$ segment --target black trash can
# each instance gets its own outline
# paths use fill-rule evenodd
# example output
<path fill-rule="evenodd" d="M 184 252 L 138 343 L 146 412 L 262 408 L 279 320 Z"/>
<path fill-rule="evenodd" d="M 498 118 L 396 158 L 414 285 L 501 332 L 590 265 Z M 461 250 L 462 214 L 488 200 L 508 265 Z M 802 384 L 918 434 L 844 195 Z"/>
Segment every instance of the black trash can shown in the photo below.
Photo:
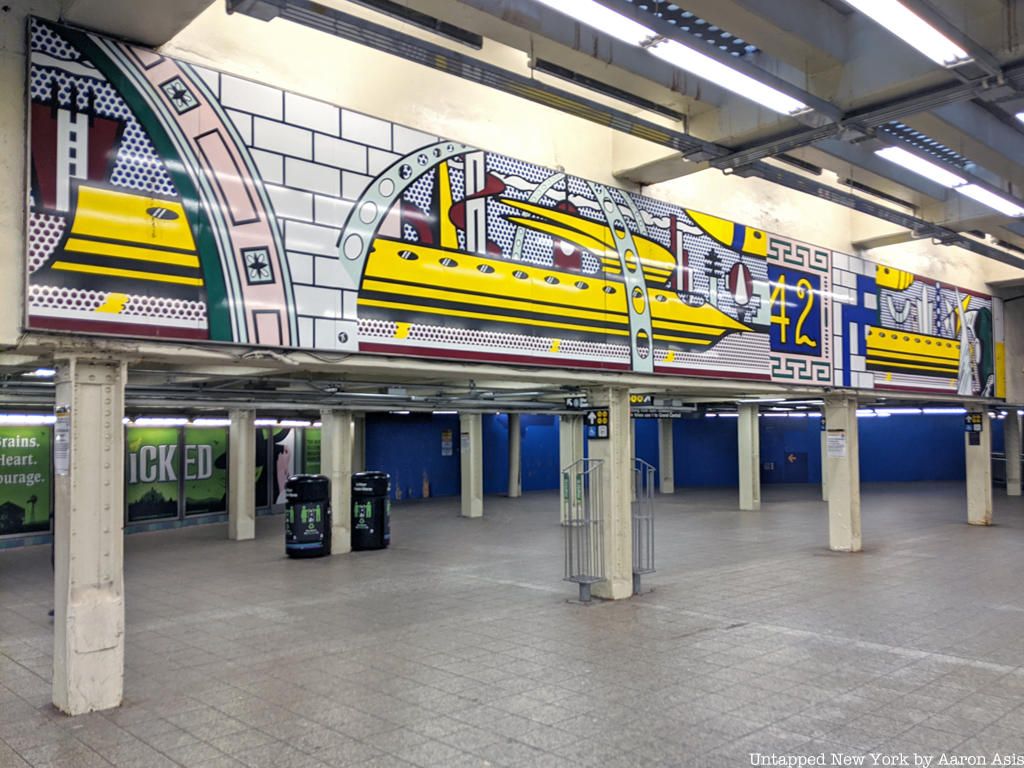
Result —
<path fill-rule="evenodd" d="M 386 548 L 390 542 L 390 476 L 383 472 L 363 472 L 352 475 L 352 515 L 351 546 L 353 550 L 371 550 Z"/>
<path fill-rule="evenodd" d="M 304 475 L 289 476 L 285 486 L 286 496 L 285 526 L 286 532 L 286 554 L 291 557 L 316 557 L 331 554 L 331 517 L 329 479 L 322 475 Z"/>

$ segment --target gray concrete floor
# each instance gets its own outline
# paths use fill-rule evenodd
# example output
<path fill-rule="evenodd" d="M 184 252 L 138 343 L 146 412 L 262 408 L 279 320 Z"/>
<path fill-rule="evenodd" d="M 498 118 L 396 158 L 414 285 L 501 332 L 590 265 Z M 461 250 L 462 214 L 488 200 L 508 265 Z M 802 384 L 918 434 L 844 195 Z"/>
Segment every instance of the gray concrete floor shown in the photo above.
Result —
<path fill-rule="evenodd" d="M 227 542 L 223 525 L 128 536 L 126 543 L 127 635 L 125 703 L 119 710 L 66 719 L 50 706 L 52 584 L 48 547 L 0 552 L 0 766 L 171 766 L 297 768 L 308 766 L 750 766 L 750 753 L 862 755 L 868 752 L 940 754 L 1024 753 L 1024 502 L 996 492 L 995 527 L 966 526 L 962 485 L 866 485 L 863 504 L 865 553 L 845 556 L 826 551 L 826 516 L 816 487 L 765 487 L 762 512 L 738 513 L 733 490 L 688 490 L 658 501 L 658 572 L 645 580 L 653 591 L 628 601 L 585 607 L 568 603 L 575 586 L 561 582 L 562 546 L 554 493 L 487 499 L 484 520 L 460 520 L 453 498 L 403 504 L 395 512 L 391 550 L 294 562 L 284 557 L 280 518 L 261 518 L 256 542 Z"/>

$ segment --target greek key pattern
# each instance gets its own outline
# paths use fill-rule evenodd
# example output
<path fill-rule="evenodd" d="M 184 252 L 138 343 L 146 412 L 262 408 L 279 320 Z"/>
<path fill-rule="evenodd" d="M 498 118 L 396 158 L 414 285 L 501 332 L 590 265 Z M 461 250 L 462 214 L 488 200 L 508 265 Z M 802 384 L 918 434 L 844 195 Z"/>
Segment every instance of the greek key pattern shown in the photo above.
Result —
<path fill-rule="evenodd" d="M 770 359 L 770 372 L 772 381 L 825 385 L 831 384 L 831 367 L 827 361 L 815 360 L 800 356 L 777 354 L 771 354 Z"/>
<path fill-rule="evenodd" d="M 830 252 L 824 249 L 789 239 L 770 235 L 767 253 L 768 262 L 775 262 L 783 265 L 797 267 L 821 273 L 828 274 L 830 263 Z"/>

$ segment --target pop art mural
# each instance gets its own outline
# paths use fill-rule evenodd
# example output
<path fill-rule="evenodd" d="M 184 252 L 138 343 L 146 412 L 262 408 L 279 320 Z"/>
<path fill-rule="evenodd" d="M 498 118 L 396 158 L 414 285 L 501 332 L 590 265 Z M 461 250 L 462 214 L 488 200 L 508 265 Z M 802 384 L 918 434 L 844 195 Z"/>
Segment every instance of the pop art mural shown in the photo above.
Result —
<path fill-rule="evenodd" d="M 469 146 L 35 18 L 31 23 L 31 176 L 28 259 L 28 326 L 38 329 L 313 349 L 878 389 L 886 388 L 1001 396 L 1000 306 L 990 297 Z"/>

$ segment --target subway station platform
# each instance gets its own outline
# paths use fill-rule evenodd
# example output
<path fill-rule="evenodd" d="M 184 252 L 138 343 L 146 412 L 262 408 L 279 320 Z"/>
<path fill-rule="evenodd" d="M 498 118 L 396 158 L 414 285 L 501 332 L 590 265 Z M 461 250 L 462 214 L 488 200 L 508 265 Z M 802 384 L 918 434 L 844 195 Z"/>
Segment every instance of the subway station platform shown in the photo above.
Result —
<path fill-rule="evenodd" d="M 391 549 L 301 562 L 284 557 L 281 517 L 259 517 L 255 541 L 228 541 L 222 524 L 133 535 L 125 539 L 127 628 L 124 705 L 117 709 L 67 719 L 51 705 L 52 583 L 48 546 L 2 552 L 0 573 L 0 766 L 217 767 L 396 766 L 749 766 L 750 753 L 862 755 L 873 752 L 982 754 L 1024 752 L 1024 510 L 997 491 L 993 527 L 965 525 L 963 484 L 869 484 L 863 488 L 864 552 L 852 555 L 827 551 L 827 507 L 814 486 L 768 486 L 759 512 L 736 511 L 735 489 L 691 490 L 657 498 L 657 573 L 644 578 L 645 595 L 627 601 L 574 605 L 575 586 L 561 581 L 562 535 L 555 493 L 530 493 L 519 499 L 489 497 L 485 518 L 460 518 L 457 499 L 433 499 L 395 505 Z"/>

